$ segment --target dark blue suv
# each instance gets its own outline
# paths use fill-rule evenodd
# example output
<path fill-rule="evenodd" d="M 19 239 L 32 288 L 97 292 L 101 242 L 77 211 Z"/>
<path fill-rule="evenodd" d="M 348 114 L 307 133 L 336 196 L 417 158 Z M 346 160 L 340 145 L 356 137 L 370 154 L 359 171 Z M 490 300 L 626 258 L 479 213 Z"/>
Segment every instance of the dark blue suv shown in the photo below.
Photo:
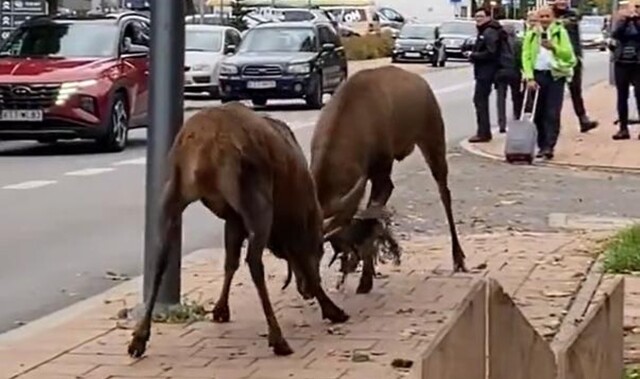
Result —
<path fill-rule="evenodd" d="M 269 99 L 304 99 L 311 109 L 319 109 L 323 106 L 322 98 L 325 93 L 332 94 L 348 75 L 346 55 L 338 34 L 329 22 L 274 22 L 256 26 L 249 30 L 236 50 L 235 54 L 224 59 L 220 67 L 219 79 L 220 93 L 223 102 L 237 100 L 250 99 L 257 106 L 264 106 Z"/>

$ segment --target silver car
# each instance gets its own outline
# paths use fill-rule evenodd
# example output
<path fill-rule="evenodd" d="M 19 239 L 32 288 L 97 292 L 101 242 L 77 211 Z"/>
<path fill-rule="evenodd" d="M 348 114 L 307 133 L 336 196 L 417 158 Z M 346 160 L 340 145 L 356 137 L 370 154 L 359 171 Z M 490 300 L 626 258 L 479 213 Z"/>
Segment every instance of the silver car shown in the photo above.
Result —
<path fill-rule="evenodd" d="M 234 53 L 242 38 L 240 32 L 235 28 L 224 26 L 201 24 L 191 24 L 186 25 L 185 36 L 185 79 L 184 90 L 188 93 L 199 93 L 206 92 L 212 97 L 217 97 L 219 92 L 218 79 L 218 75 L 220 63 L 224 56 Z"/>

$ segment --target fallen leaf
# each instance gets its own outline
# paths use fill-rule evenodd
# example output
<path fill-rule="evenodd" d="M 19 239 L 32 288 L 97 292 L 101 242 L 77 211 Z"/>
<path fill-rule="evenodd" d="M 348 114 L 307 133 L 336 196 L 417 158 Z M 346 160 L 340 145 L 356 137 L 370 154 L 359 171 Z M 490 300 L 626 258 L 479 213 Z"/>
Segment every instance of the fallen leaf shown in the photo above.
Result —
<path fill-rule="evenodd" d="M 361 352 L 354 351 L 351 357 L 351 361 L 354 362 L 358 363 L 367 362 L 371 360 L 368 354 Z"/>

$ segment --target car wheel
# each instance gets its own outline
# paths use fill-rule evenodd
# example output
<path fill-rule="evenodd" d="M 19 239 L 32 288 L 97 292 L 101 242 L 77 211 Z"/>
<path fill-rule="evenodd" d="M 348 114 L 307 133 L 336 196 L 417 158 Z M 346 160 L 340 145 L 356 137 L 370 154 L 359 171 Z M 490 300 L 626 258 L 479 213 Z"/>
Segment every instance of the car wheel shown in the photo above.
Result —
<path fill-rule="evenodd" d="M 251 100 L 253 105 L 256 106 L 264 107 L 267 103 L 267 98 L 259 97 L 257 98 L 252 98 Z"/>
<path fill-rule="evenodd" d="M 307 94 L 305 98 L 307 106 L 311 109 L 321 109 L 323 105 L 323 97 L 322 78 L 322 74 L 318 73 L 313 83 L 314 83 L 310 93 Z"/>
<path fill-rule="evenodd" d="M 120 93 L 117 93 L 114 98 L 110 113 L 109 112 L 106 134 L 97 140 L 97 142 L 101 149 L 110 152 L 119 152 L 125 150 L 128 140 L 129 118 L 129 113 L 126 100 L 124 95 Z"/>

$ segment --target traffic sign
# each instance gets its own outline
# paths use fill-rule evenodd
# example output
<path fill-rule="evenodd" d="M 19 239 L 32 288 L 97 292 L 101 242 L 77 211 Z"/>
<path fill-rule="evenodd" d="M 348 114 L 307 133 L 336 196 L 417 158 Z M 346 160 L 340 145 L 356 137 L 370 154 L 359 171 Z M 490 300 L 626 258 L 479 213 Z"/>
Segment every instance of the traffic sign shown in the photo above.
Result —
<path fill-rule="evenodd" d="M 36 16 L 45 15 L 47 12 L 47 2 L 44 0 L 0 0 L 0 39 L 4 40 L 9 36 L 10 32 L 16 28 L 22 23 L 32 17 Z"/>

